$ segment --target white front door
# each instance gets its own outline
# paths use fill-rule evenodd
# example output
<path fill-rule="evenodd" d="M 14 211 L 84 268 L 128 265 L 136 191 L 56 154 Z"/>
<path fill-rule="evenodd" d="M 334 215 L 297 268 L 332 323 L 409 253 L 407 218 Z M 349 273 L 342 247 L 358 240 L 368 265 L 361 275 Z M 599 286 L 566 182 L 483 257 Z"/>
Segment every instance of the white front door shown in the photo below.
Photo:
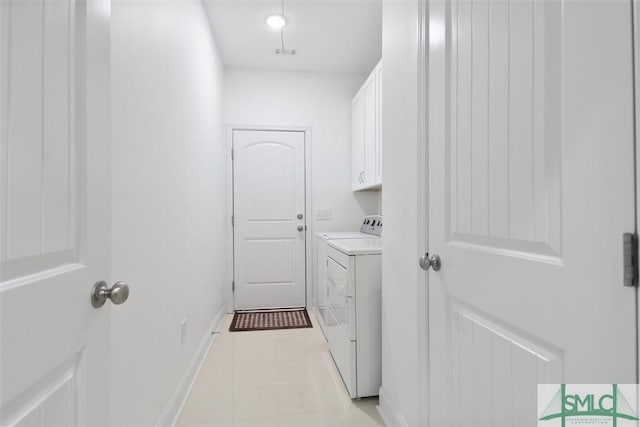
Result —
<path fill-rule="evenodd" d="M 428 272 L 429 414 L 431 427 L 505 426 L 532 427 L 537 423 L 536 392 L 538 383 L 637 383 L 635 289 L 623 286 L 623 232 L 634 232 L 634 157 L 631 2 L 618 0 L 565 1 L 512 0 L 430 1 L 428 21 L 430 27 L 428 153 L 429 232 L 428 251 L 441 257 L 442 269 Z"/>
<path fill-rule="evenodd" d="M 306 225 L 305 198 L 305 133 L 296 131 L 269 131 L 233 130 L 234 159 L 233 164 L 234 188 L 234 253 L 235 309 L 248 309 L 304 307 L 306 303 L 305 262 Z"/>
<path fill-rule="evenodd" d="M 110 306 L 94 309 L 89 297 L 95 282 L 109 279 L 110 259 L 109 67 L 109 0 L 12 0 L 0 2 L 0 425 L 41 426 L 109 425 L 109 393 Z"/>

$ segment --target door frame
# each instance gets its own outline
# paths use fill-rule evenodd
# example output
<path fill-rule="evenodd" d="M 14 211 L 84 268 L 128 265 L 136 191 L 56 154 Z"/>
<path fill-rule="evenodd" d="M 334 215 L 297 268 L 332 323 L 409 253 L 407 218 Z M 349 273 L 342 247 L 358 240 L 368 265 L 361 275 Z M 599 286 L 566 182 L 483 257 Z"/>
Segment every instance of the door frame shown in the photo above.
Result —
<path fill-rule="evenodd" d="M 632 28 L 632 50 L 633 59 L 632 64 L 633 68 L 634 92 L 634 99 L 633 103 L 634 113 L 634 140 L 635 162 L 634 166 L 635 180 L 635 230 L 628 230 L 635 233 L 637 237 L 639 232 L 638 228 L 640 223 L 640 202 L 639 198 L 640 178 L 638 171 L 640 163 L 639 143 L 640 111 L 638 104 L 640 101 L 640 0 L 631 0 Z M 640 293 L 636 288 L 636 328 L 638 336 L 636 343 L 637 346 L 636 351 L 637 358 L 636 362 L 637 382 L 640 382 L 640 326 L 639 322 L 640 314 Z"/>
<path fill-rule="evenodd" d="M 226 147 L 226 228 L 226 270 L 225 297 L 227 313 L 232 314 L 235 309 L 235 299 L 232 284 L 234 280 L 234 229 L 232 222 L 234 200 L 233 183 L 234 185 L 232 152 L 233 146 L 233 132 L 237 130 L 258 131 L 304 132 L 305 168 L 305 261 L 305 306 L 309 308 L 312 277 L 311 261 L 313 258 L 312 249 L 313 223 L 310 219 L 312 212 L 312 164 L 311 160 L 312 144 L 312 132 L 311 127 L 302 126 L 239 124 L 227 124 Z"/>
<path fill-rule="evenodd" d="M 417 243 L 420 252 L 416 257 L 416 268 L 419 268 L 418 262 L 421 255 L 428 252 L 429 232 L 428 222 L 429 218 L 429 188 L 427 184 L 429 157 L 429 38 L 429 2 L 418 1 L 416 22 L 418 35 L 417 70 L 417 124 L 418 152 L 416 157 L 418 162 L 417 169 L 418 180 L 417 187 L 417 216 L 418 224 L 416 225 Z M 417 327 L 418 359 L 419 365 L 417 371 L 418 379 L 418 401 L 423 403 L 418 410 L 418 419 L 429 425 L 429 392 L 429 327 L 428 272 L 419 270 L 417 288 L 417 318 L 419 323 Z"/>

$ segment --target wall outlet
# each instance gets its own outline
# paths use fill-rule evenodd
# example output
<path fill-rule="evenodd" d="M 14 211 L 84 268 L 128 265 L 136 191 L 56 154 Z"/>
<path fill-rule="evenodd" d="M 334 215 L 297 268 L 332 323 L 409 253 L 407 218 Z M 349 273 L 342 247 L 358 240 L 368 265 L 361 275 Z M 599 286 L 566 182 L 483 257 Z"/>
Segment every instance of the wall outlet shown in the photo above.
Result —
<path fill-rule="evenodd" d="M 317 209 L 316 212 L 316 220 L 331 220 L 331 217 L 332 213 L 331 209 Z"/>
<path fill-rule="evenodd" d="M 184 346 L 186 342 L 187 328 L 187 319 L 185 318 L 181 321 L 180 326 L 180 338 L 181 346 Z"/>

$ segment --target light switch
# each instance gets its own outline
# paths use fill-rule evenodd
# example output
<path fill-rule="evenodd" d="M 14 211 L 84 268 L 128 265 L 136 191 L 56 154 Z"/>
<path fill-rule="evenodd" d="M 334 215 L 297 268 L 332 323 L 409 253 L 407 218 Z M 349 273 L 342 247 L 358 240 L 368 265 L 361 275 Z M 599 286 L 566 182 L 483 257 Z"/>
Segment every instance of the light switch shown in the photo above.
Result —
<path fill-rule="evenodd" d="M 331 220 L 331 213 L 332 215 L 331 209 L 317 209 L 316 212 L 316 220 Z"/>

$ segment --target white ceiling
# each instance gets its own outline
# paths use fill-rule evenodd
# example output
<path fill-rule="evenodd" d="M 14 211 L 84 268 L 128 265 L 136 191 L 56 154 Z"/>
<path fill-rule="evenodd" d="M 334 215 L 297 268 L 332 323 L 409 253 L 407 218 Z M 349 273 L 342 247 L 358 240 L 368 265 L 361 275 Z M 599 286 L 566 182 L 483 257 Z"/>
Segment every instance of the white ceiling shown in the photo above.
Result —
<path fill-rule="evenodd" d="M 285 0 L 285 16 L 288 22 L 284 34 L 285 48 L 298 50 L 297 56 L 276 56 L 274 49 L 280 47 L 280 31 L 271 29 L 266 25 L 265 20 L 269 15 L 280 13 L 281 2 L 270 0 L 204 0 L 205 5 L 220 52 L 227 67 L 295 71 L 364 74 L 371 71 L 381 56 L 381 0 Z"/>

